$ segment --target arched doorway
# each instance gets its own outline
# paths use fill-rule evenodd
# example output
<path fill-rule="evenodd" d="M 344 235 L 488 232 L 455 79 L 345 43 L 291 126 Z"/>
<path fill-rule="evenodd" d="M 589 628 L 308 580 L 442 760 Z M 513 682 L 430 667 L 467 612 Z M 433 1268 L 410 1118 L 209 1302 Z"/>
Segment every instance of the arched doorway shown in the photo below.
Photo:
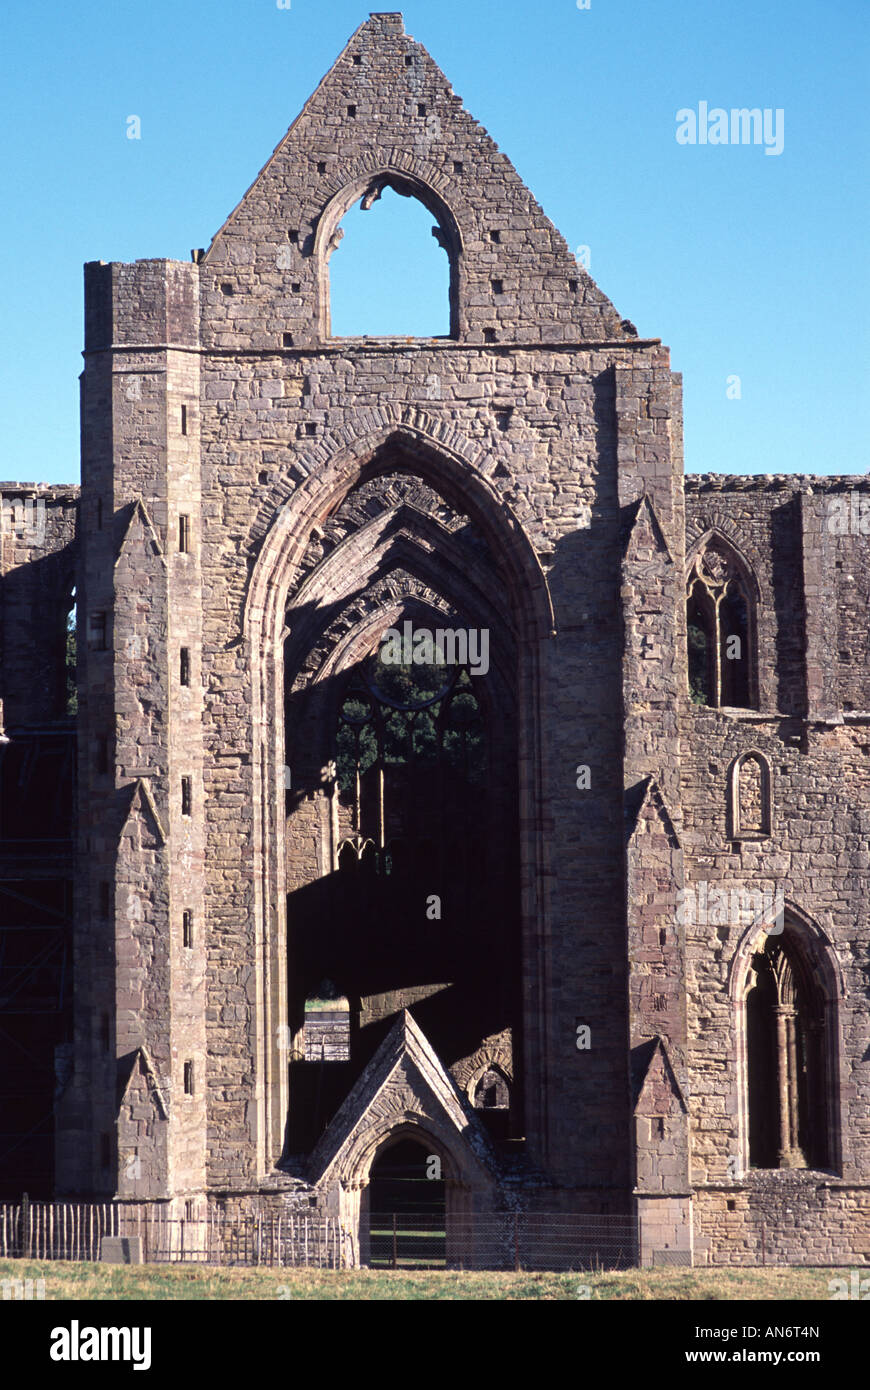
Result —
<path fill-rule="evenodd" d="M 402 1138 L 381 1152 L 371 1166 L 369 1184 L 369 1262 L 372 1267 L 409 1267 L 444 1268 L 447 1261 L 445 1180 L 440 1156 L 416 1139 Z"/>

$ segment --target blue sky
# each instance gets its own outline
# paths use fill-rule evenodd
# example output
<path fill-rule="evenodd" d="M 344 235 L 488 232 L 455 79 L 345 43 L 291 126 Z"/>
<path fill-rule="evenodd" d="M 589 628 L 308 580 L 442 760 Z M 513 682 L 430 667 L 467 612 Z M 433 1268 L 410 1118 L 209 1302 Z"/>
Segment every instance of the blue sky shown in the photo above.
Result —
<path fill-rule="evenodd" d="M 443 0 L 423 2 L 404 4 L 406 30 L 427 47 L 474 115 L 489 130 L 573 248 L 589 246 L 592 275 L 624 316 L 671 347 L 673 368 L 684 373 L 688 471 L 862 473 L 868 471 L 868 278 L 867 269 L 870 13 L 866 0 L 591 0 L 587 11 L 571 0 Z M 5 326 L 0 392 L 0 478 L 54 482 L 78 480 L 78 384 L 82 331 L 82 264 L 89 259 L 183 258 L 210 241 L 369 8 L 345 0 L 293 0 L 287 10 L 273 0 L 149 0 L 148 5 L 5 1 L 0 22 L 0 107 L 3 119 Z M 420 254 L 403 271 L 421 289 L 419 322 L 406 329 L 407 299 L 389 241 L 378 241 L 391 207 L 387 195 L 375 215 L 354 213 L 335 261 L 335 313 L 359 331 L 439 331 L 445 271 L 425 213 L 418 219 Z M 679 145 L 675 113 L 704 101 L 712 107 L 784 110 L 784 152 L 769 157 L 762 146 Z M 384 327 L 369 321 L 364 292 L 352 288 L 364 262 L 391 265 L 395 321 Z M 419 217 L 416 205 L 394 198 L 396 249 L 408 241 L 401 219 Z M 141 119 L 141 140 L 127 139 L 127 117 Z M 740 399 L 727 398 L 731 376 L 740 377 Z M 422 292 L 434 267 L 434 290 Z"/>

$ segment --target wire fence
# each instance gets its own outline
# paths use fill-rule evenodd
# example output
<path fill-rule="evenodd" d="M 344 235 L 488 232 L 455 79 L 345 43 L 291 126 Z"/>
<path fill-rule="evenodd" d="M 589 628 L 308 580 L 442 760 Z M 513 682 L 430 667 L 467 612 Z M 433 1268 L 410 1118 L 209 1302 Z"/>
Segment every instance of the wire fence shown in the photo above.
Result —
<path fill-rule="evenodd" d="M 50 1260 L 197 1263 L 219 1266 L 338 1269 L 359 1267 L 482 1270 L 585 1270 L 630 1268 L 637 1264 L 637 1227 L 634 1217 L 510 1212 L 443 1217 L 428 1211 L 375 1212 L 363 1219 L 359 1229 L 351 1229 L 334 1217 L 273 1212 L 238 1214 L 212 1207 L 195 1216 L 179 1218 L 167 1207 L 138 1203 L 48 1203 L 26 1201 L 0 1205 L 0 1257 Z"/>

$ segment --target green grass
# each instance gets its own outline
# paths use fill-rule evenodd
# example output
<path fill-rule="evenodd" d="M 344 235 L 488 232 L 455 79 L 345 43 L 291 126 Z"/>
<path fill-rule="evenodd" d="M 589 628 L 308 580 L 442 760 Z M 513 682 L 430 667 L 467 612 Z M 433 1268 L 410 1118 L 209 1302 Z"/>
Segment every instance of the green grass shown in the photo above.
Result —
<path fill-rule="evenodd" d="M 129 1267 L 65 1262 L 0 1260 L 0 1279 L 45 1279 L 45 1300 L 257 1300 L 422 1301 L 493 1300 L 574 1301 L 585 1298 L 608 1300 L 829 1300 L 828 1282 L 839 1273 L 832 1269 L 634 1270 L 603 1273 L 505 1273 L 411 1270 L 371 1270 L 351 1271 L 223 1269 L 208 1266 L 146 1265 Z"/>

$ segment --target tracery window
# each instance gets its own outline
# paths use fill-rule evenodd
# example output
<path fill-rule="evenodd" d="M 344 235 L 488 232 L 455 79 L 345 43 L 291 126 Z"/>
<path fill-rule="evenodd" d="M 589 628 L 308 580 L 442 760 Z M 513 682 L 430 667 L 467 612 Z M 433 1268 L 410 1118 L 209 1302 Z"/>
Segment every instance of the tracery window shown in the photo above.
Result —
<path fill-rule="evenodd" d="M 745 998 L 748 1153 L 750 1166 L 758 1168 L 825 1168 L 830 1164 L 829 1142 L 828 1049 L 830 1045 L 830 1006 L 789 927 L 779 935 L 770 934 L 762 948 L 753 954 L 747 976 Z"/>
<path fill-rule="evenodd" d="M 700 551 L 691 568 L 687 589 L 687 632 L 689 692 L 693 703 L 717 707 L 754 708 L 757 704 L 755 659 L 755 616 L 748 583 L 736 558 L 724 542 L 712 537 Z"/>

